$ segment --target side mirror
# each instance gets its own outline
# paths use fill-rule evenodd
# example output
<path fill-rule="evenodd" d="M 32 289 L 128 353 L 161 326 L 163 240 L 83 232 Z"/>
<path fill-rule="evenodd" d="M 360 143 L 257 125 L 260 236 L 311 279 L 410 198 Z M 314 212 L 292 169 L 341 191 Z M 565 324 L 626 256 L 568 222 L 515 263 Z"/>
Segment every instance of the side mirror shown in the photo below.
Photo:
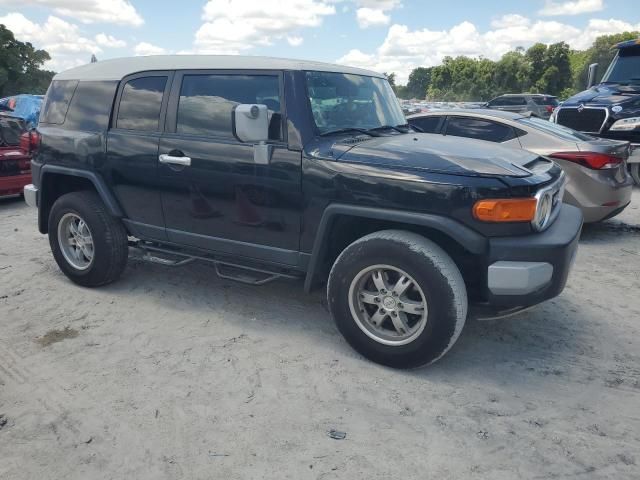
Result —
<path fill-rule="evenodd" d="M 233 132 L 235 137 L 242 142 L 251 143 L 257 143 L 266 142 L 268 139 L 269 121 L 268 116 L 268 109 L 266 105 L 256 104 L 238 104 L 233 111 Z"/>
<path fill-rule="evenodd" d="M 597 72 L 598 68 L 598 63 L 591 63 L 588 68 L 588 72 L 587 89 L 591 88 L 595 83 L 596 81 Z"/>

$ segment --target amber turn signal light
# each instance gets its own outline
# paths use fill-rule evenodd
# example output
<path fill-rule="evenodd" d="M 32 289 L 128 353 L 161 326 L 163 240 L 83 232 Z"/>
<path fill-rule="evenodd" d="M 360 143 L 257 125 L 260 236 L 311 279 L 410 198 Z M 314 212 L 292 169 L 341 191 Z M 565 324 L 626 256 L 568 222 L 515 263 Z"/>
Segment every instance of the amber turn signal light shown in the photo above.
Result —
<path fill-rule="evenodd" d="M 532 221 L 535 217 L 537 202 L 537 198 L 522 198 L 520 199 L 490 199 L 480 200 L 476 202 L 473 208 L 473 214 L 476 219 L 487 222 L 519 222 Z"/>

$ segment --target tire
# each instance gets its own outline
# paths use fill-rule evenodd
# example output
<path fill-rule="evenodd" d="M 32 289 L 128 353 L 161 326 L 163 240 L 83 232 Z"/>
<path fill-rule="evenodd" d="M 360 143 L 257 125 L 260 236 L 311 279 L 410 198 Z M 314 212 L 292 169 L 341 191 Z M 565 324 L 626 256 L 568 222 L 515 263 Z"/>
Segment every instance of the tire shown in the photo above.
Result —
<path fill-rule="evenodd" d="M 96 287 L 113 282 L 120 276 L 126 265 L 128 257 L 128 244 L 127 233 L 122 223 L 116 218 L 109 214 L 100 198 L 95 192 L 87 191 L 80 191 L 66 194 L 58 198 L 51 209 L 48 221 L 49 241 L 54 258 L 64 274 L 76 284 L 87 287 Z M 82 237 L 92 239 L 91 258 L 90 262 L 84 252 L 76 259 L 65 245 L 65 238 L 71 238 L 71 235 L 65 235 L 67 225 L 78 219 L 82 220 L 88 229 L 90 235 Z M 85 246 L 90 244 L 86 241 Z"/>
<path fill-rule="evenodd" d="M 468 305 L 466 288 L 461 274 L 454 262 L 438 245 L 418 234 L 397 230 L 387 230 L 370 234 L 352 243 L 339 255 L 330 272 L 327 288 L 328 307 L 338 329 L 353 348 L 367 358 L 375 362 L 395 368 L 414 368 L 435 362 L 451 348 L 461 333 L 466 319 Z M 381 270 L 386 276 L 383 284 L 388 287 L 399 286 L 402 277 L 412 283 L 400 297 L 393 288 L 395 307 L 389 299 L 389 287 L 383 296 L 378 288 Z M 400 308 L 410 308 L 400 302 L 416 305 L 425 302 L 422 316 L 406 313 L 404 326 L 398 330 L 392 313 L 401 314 Z M 373 325 L 376 316 L 389 307 L 391 312 L 377 326 Z M 384 302 L 384 307 L 372 300 Z M 378 298 L 371 298 L 370 291 Z M 414 312 L 420 310 L 413 305 Z"/>
<path fill-rule="evenodd" d="M 630 173 L 633 179 L 636 186 L 640 186 L 640 163 L 630 163 L 632 164 L 628 164 L 629 170 Z"/>

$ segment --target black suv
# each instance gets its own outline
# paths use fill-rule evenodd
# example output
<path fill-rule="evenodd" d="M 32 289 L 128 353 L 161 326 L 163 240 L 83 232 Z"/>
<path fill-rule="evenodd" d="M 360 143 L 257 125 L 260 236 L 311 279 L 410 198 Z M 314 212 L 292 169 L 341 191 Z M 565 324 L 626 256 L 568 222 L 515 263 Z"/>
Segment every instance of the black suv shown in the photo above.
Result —
<path fill-rule="evenodd" d="M 556 296 L 563 290 L 576 249 L 583 219 L 578 209 L 562 203 L 564 175 L 555 163 L 534 154 L 473 140 L 416 133 L 406 124 L 401 108 L 384 76 L 369 71 L 321 63 L 241 56 L 159 56 L 103 61 L 57 74 L 48 90 L 38 129 L 41 139 L 32 164 L 34 183 L 25 189 L 26 202 L 38 207 L 40 232 L 48 233 L 53 256 L 64 273 L 79 285 L 93 287 L 115 281 L 125 268 L 130 249 L 148 260 L 177 266 L 199 258 L 213 262 L 221 276 L 257 285 L 281 277 L 303 279 L 307 291 L 326 281 L 329 309 L 343 335 L 354 348 L 372 360 L 396 367 L 412 367 L 436 361 L 456 342 L 471 306 L 476 315 L 508 314 Z"/>

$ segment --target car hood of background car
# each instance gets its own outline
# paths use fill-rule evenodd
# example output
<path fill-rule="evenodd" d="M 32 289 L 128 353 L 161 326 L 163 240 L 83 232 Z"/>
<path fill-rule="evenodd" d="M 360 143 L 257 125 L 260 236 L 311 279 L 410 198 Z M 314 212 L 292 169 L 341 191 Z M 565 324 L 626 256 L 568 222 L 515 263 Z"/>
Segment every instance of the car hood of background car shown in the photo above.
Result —
<path fill-rule="evenodd" d="M 581 92 L 571 97 L 564 102 L 561 107 L 574 106 L 581 104 L 591 104 L 603 106 L 608 106 L 616 104 L 622 105 L 628 102 L 633 102 L 637 101 L 640 94 L 640 85 L 623 85 L 613 84 L 611 85 L 600 85 Z"/>
<path fill-rule="evenodd" d="M 451 174 L 493 176 L 497 175 L 523 177 L 531 175 L 532 173 L 524 167 L 540 158 L 535 154 L 524 150 L 505 147 L 498 144 L 458 137 L 419 133 L 404 134 L 376 137 L 349 148 L 335 159 L 342 162 L 359 163 L 373 165 L 411 168 Z M 339 141 L 332 150 L 338 151 Z"/>

